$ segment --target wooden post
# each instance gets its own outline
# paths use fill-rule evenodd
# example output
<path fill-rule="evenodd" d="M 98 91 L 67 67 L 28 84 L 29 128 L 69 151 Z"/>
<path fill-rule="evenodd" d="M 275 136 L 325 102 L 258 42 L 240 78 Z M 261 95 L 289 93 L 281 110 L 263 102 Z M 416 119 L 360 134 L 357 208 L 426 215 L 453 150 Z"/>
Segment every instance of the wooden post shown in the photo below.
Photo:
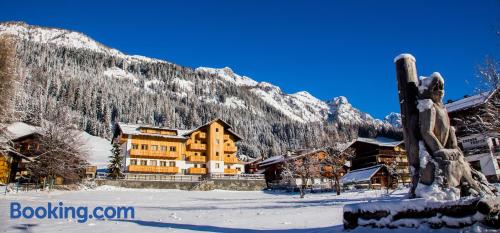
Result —
<path fill-rule="evenodd" d="M 416 61 L 414 57 L 410 54 L 401 54 L 394 59 L 396 67 L 396 73 L 397 77 L 399 98 L 403 129 L 404 140 L 408 158 L 410 171 L 412 175 L 412 182 L 409 195 L 410 199 L 415 197 L 415 189 L 419 181 L 419 147 L 418 142 L 421 138 L 418 126 L 418 115 L 419 113 L 417 109 L 418 87 L 419 82 L 417 78 Z"/>

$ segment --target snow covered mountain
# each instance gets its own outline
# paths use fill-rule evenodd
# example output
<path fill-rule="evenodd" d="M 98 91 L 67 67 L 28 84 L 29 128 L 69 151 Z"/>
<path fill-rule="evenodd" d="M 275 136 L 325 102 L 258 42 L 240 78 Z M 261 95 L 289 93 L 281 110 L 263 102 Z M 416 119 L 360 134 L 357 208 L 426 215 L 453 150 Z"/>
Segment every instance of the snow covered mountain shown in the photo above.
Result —
<path fill-rule="evenodd" d="M 384 118 L 384 122 L 386 122 L 397 128 L 402 128 L 402 120 L 401 115 L 402 114 L 393 112 L 389 114 Z"/>
<path fill-rule="evenodd" d="M 79 127 L 92 135 L 109 136 L 112 123 L 116 120 L 127 122 L 141 121 L 149 124 L 188 129 L 201 124 L 215 117 L 223 118 L 232 124 L 246 139 L 241 145 L 244 154 L 253 155 L 271 152 L 278 153 L 291 146 L 321 146 L 339 138 L 352 137 L 352 133 L 337 132 L 336 125 L 343 125 L 343 130 L 356 132 L 358 128 L 369 128 L 379 132 L 394 131 L 392 117 L 385 121 L 378 120 L 352 106 L 345 97 L 336 97 L 329 101 L 322 101 L 304 91 L 291 94 L 284 93 L 278 86 L 265 82 L 258 82 L 248 77 L 237 74 L 228 67 L 219 69 L 203 67 L 193 69 L 165 61 L 139 56 L 130 56 L 101 44 L 81 33 L 60 29 L 32 26 L 22 23 L 0 23 L 0 36 L 10 36 L 16 41 L 17 55 L 20 61 L 19 66 L 25 76 L 22 89 L 25 93 L 18 98 L 18 110 L 26 112 L 26 118 L 52 115 L 54 109 L 69 108 L 78 120 Z M 322 134 L 332 135 L 324 141 L 307 141 Z M 48 96 L 37 100 L 35 96 Z"/>
<path fill-rule="evenodd" d="M 291 119 L 302 123 L 311 122 L 324 121 L 331 119 L 343 124 L 354 124 L 358 125 L 367 124 L 375 126 L 377 128 L 394 126 L 400 129 L 401 125 L 397 123 L 397 113 L 392 113 L 386 117 L 384 121 L 378 119 L 374 119 L 370 114 L 362 112 L 352 106 L 344 96 L 336 97 L 331 100 L 326 102 L 318 99 L 306 91 L 302 91 L 292 94 L 284 93 L 279 87 L 267 82 L 258 82 L 248 77 L 236 74 L 228 67 L 220 69 L 202 67 L 195 69 L 198 71 L 208 72 L 217 76 L 222 79 L 240 86 L 248 86 L 252 92 L 259 96 L 262 100 L 275 108 Z"/>

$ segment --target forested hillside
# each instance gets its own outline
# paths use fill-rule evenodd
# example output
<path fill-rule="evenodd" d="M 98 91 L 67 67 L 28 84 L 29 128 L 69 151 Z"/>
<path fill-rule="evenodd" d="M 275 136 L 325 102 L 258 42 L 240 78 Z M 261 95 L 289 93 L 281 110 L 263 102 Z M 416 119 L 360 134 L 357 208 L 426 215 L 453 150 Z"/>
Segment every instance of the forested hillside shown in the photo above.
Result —
<path fill-rule="evenodd" d="M 164 61 L 138 56 L 129 56 L 103 45 L 80 33 L 59 29 L 35 27 L 20 23 L 1 23 L 0 28 L 0 37 L 15 40 L 17 54 L 18 80 L 14 97 L 15 107 L 21 120 L 37 124 L 43 119 L 52 119 L 61 112 L 69 112 L 77 127 L 93 135 L 109 138 L 114 122 L 141 122 L 146 124 L 185 129 L 193 128 L 217 117 L 223 119 L 233 125 L 235 131 L 245 138 L 239 143 L 240 153 L 253 157 L 275 155 L 291 148 L 308 147 L 322 147 L 339 140 L 343 141 L 355 138 L 360 133 L 365 136 L 386 135 L 399 135 L 399 131 L 393 127 L 392 122 L 399 122 L 391 115 L 391 122 L 374 119 L 368 114 L 362 112 L 351 106 L 345 97 L 337 97 L 329 101 L 321 101 L 306 92 L 291 94 L 283 93 L 279 87 L 236 74 L 230 69 L 190 68 Z"/>

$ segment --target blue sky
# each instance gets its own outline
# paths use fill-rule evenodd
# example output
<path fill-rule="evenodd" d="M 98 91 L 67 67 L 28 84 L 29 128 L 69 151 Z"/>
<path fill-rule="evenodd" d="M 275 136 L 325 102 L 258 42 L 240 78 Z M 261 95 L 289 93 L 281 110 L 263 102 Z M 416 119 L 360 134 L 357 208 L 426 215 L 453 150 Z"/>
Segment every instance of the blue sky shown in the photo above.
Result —
<path fill-rule="evenodd" d="M 63 28 L 82 32 L 104 44 L 130 54 L 136 54 L 158 58 L 186 66 L 231 67 L 236 73 L 248 76 L 258 81 L 267 81 L 279 86 L 288 93 L 305 90 L 324 101 L 340 95 L 345 95 L 354 106 L 375 116 L 381 118 L 391 111 L 399 111 L 395 73 L 393 58 L 403 52 L 413 53 L 417 60 L 418 75 L 427 75 L 437 70 L 445 77 L 446 99 L 456 99 L 473 92 L 475 81 L 475 68 L 488 55 L 498 58 L 500 46 L 500 37 L 494 33 L 500 29 L 500 2 L 495 0 L 471 1 L 269 1 L 262 0 L 248 1 L 89 1 L 0 1 L 0 21 L 24 21 L 30 24 Z"/>

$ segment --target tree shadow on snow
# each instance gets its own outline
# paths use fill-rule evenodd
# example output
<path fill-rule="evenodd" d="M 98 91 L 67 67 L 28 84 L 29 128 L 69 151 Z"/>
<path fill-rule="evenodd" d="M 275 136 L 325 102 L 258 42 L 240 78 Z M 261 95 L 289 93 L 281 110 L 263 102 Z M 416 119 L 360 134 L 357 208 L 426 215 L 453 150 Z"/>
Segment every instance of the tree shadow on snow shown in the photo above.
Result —
<path fill-rule="evenodd" d="M 343 204 L 347 202 L 352 203 L 368 202 L 377 201 L 385 201 L 389 200 L 394 201 L 399 201 L 405 199 L 404 197 L 366 197 L 364 198 L 358 198 L 354 199 L 346 198 L 336 198 L 317 200 L 306 200 L 284 201 L 278 201 L 275 203 L 289 204 L 293 203 L 298 204 L 308 204 L 311 206 L 320 206 L 327 205 L 325 206 L 334 205 L 338 205 Z"/>
<path fill-rule="evenodd" d="M 38 225 L 39 224 L 18 224 L 20 225 L 11 226 L 11 228 L 18 230 L 20 230 L 27 233 L 32 232 L 32 228 Z"/>
<path fill-rule="evenodd" d="M 248 233 L 257 232 L 283 232 L 302 233 L 311 232 L 309 233 L 318 232 L 338 232 L 343 231 L 343 225 L 338 225 L 334 226 L 317 228 L 295 229 L 276 229 L 268 230 L 240 228 L 221 227 L 215 226 L 186 224 L 174 223 L 158 222 L 154 221 L 134 220 L 112 220 L 114 221 L 135 223 L 141 226 L 151 227 L 166 228 L 170 228 L 183 230 L 187 230 L 207 232 L 233 233 L 238 232 L 250 232 Z"/>

